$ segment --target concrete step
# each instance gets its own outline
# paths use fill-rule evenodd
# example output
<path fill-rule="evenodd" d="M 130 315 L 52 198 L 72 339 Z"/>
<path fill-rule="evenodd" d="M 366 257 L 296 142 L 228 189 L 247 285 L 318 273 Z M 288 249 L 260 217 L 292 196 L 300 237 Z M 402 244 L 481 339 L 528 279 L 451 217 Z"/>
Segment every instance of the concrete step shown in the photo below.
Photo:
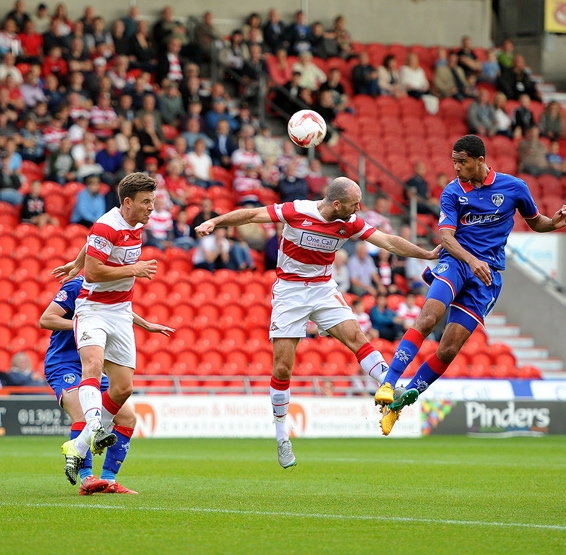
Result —
<path fill-rule="evenodd" d="M 506 316 L 503 314 L 495 313 L 497 314 L 491 314 L 486 317 L 485 322 L 486 327 L 495 326 L 501 326 L 506 325 L 507 321 Z"/>
<path fill-rule="evenodd" d="M 489 344 L 494 343 L 503 343 L 507 345 L 512 349 L 519 348 L 531 348 L 535 346 L 534 338 L 530 336 L 516 336 L 514 337 L 490 337 L 488 341 Z"/>
<path fill-rule="evenodd" d="M 541 372 L 544 380 L 566 380 L 566 371 L 543 371 Z"/>
<path fill-rule="evenodd" d="M 513 349 L 513 353 L 517 359 L 548 359 L 549 354 L 547 349 L 543 347 L 534 347 L 532 348 L 517 348 Z"/>
<path fill-rule="evenodd" d="M 489 338 L 515 337 L 520 335 L 521 331 L 520 326 L 516 325 L 487 325 L 486 328 L 486 332 Z"/>
<path fill-rule="evenodd" d="M 561 359 L 555 358 L 549 358 L 547 359 L 536 359 L 532 361 L 525 363 L 531 365 L 538 367 L 541 372 L 562 372 L 564 369 L 564 363 Z"/>

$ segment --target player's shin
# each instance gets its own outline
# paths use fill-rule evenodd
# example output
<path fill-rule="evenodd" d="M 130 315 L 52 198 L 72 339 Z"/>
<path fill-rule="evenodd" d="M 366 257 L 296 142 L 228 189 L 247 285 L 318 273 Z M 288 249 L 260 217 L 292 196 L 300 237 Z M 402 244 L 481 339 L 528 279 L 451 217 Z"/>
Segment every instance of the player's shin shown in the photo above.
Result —
<path fill-rule="evenodd" d="M 389 384 L 394 388 L 397 382 L 408 366 L 413 360 L 417 354 L 424 340 L 424 336 L 414 328 L 410 328 L 404 335 L 399 344 L 390 365 L 389 370 L 385 378 L 384 382 Z"/>
<path fill-rule="evenodd" d="M 383 381 L 385 374 L 388 370 L 388 366 L 379 350 L 378 352 L 369 342 L 364 345 L 355 353 L 359 364 L 366 373 L 371 377 L 377 380 L 380 385 Z"/>
<path fill-rule="evenodd" d="M 449 365 L 440 361 L 434 352 L 421 366 L 411 381 L 407 386 L 407 389 L 416 388 L 421 393 L 423 392 L 435 381 L 443 374 Z"/>
<path fill-rule="evenodd" d="M 285 421 L 290 400 L 290 380 L 280 380 L 272 376 L 270 386 L 270 395 L 273 411 L 276 430 L 276 439 L 279 440 L 288 438 Z"/>
<path fill-rule="evenodd" d="M 101 479 L 107 480 L 111 482 L 115 481 L 117 475 L 129 451 L 130 441 L 134 431 L 134 428 L 115 425 L 113 432 L 118 437 L 116 444 L 115 444 L 107 449 L 101 477 Z"/>

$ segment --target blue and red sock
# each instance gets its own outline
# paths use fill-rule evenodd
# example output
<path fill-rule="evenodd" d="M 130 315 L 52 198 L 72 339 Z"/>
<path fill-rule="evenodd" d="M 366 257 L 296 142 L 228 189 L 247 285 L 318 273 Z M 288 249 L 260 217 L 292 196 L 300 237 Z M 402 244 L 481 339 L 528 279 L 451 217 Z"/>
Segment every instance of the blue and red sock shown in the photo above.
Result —
<path fill-rule="evenodd" d="M 449 365 L 440 361 L 434 352 L 421 366 L 413 378 L 407 386 L 407 389 L 416 388 L 421 393 L 423 392 L 444 373 Z"/>
<path fill-rule="evenodd" d="M 130 445 L 130 441 L 134 431 L 134 428 L 123 426 L 114 426 L 113 432 L 118 438 L 117 442 L 112 446 L 107 449 L 105 460 L 100 478 L 105 480 L 114 481 L 128 453 Z"/>
<path fill-rule="evenodd" d="M 413 360 L 417 354 L 425 338 L 420 332 L 411 327 L 404 335 L 399 344 L 389 367 L 389 370 L 385 378 L 384 383 L 388 383 L 394 387 L 408 366 Z"/>

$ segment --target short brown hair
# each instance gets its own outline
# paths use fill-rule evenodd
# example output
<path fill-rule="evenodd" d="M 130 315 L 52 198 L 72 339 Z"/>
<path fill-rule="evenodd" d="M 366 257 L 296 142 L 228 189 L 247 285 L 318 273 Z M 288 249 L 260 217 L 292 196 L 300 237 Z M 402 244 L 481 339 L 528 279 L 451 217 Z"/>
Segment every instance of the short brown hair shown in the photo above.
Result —
<path fill-rule="evenodd" d="M 134 172 L 124 177 L 120 182 L 118 186 L 118 193 L 120 204 L 123 204 L 125 199 L 128 198 L 134 199 L 138 192 L 153 192 L 156 190 L 157 186 L 156 180 L 144 173 L 140 172 Z"/>

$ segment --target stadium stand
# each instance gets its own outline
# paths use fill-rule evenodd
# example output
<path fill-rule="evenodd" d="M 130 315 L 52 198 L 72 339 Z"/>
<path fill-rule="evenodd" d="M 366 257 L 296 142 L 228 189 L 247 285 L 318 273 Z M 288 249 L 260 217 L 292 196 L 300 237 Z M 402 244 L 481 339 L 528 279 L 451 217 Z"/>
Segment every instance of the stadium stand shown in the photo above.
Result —
<path fill-rule="evenodd" d="M 165 250 L 146 245 L 143 257 L 159 260 L 159 275 L 152 281 L 137 281 L 135 311 L 150 321 L 166 322 L 178 330 L 171 339 L 136 330 L 139 353 L 136 386 L 139 391 L 224 392 L 266 390 L 271 369 L 271 345 L 268 339 L 270 291 L 276 276 L 272 270 L 264 271 L 263 253 L 252 249 L 254 272 L 223 269 L 213 272 L 192 269 L 195 250 L 170 246 Z M 349 109 L 338 113 L 332 125 L 340 132 L 337 145 L 322 144 L 316 151 L 321 161 L 365 185 L 368 193 L 384 192 L 393 199 L 392 215 L 405 217 L 404 183 L 412 174 L 412 164 L 425 158 L 430 163 L 428 182 L 433 185 L 439 172 L 452 175 L 452 164 L 446 155 L 455 139 L 467 132 L 466 115 L 471 99 L 440 98 L 437 113 L 428 113 L 424 102 L 411 97 L 353 95 L 352 70 L 358 58 L 313 59 L 325 72 L 337 67 L 341 70 L 343 91 L 349 96 Z M 40 179 L 44 210 L 58 219 L 60 225 L 37 226 L 20 222 L 20 207 L 0 200 L 0 307 L 3 317 L 0 326 L 0 368 L 6 367 L 12 354 L 23 350 L 31 355 L 36 367 L 41 370 L 49 333 L 38 329 L 37 318 L 59 288 L 49 270 L 74 256 L 84 243 L 88 229 L 69 222 L 77 196 L 85 187 L 75 172 L 62 184 L 44 179 L 51 152 L 47 149 L 40 160 L 20 159 L 21 195 L 28 194 L 31 182 Z M 139 105 L 144 93 L 151 94 L 166 105 L 163 91 L 170 81 L 178 81 L 180 94 L 191 98 L 190 104 L 207 103 L 207 95 L 220 94 L 236 114 L 238 104 L 258 101 L 254 98 L 231 98 L 228 90 L 236 97 L 244 89 L 228 67 L 223 85 L 201 78 L 199 90 L 189 91 L 188 66 L 170 70 L 166 83 L 156 83 L 154 66 L 144 82 L 145 65 L 135 62 L 120 85 L 106 78 L 88 84 L 91 89 L 81 109 L 87 113 L 97 102 L 101 87 L 108 85 L 116 114 L 127 121 L 130 115 L 120 107 L 120 96 L 129 95 Z M 309 338 L 298 344 L 296 375 L 303 393 L 319 392 L 319 377 L 336 378 L 336 393 L 351 393 L 351 378 L 358 372 L 355 357 L 340 344 L 326 338 Z M 519 368 L 511 351 L 500 344 L 487 346 L 484 332 L 477 330 L 447 372 L 453 378 L 477 377 L 531 379 L 540 377 L 540 371 L 530 365 Z M 199 214 L 204 197 L 212 200 L 212 210 L 221 214 L 235 208 L 238 197 L 232 186 L 237 169 L 228 164 L 211 166 L 209 187 L 203 188 L 182 156 L 182 201 L 170 207 L 174 216 L 183 210 L 189 223 Z M 439 47 L 353 42 L 353 53 L 367 52 L 375 68 L 391 53 L 401 66 L 408 52 L 416 52 L 427 77 L 431 82 Z M 566 177 L 521 175 L 544 211 L 555 208 L 566 194 Z M 171 144 L 184 130 L 180 122 L 161 125 L 162 136 L 155 152 L 161 191 L 174 191 L 168 173 L 172 158 Z M 517 139 L 498 135 L 484 138 L 493 166 L 500 172 L 517 173 Z M 14 136 L 18 136 L 24 153 L 21 125 L 27 116 L 40 120 L 35 110 L 15 109 L 13 104 L 1 109 L 15 118 Z M 78 118 L 65 104 L 46 97 L 51 114 L 65 120 L 65 134 Z M 126 125 L 117 129 L 127 140 L 124 156 L 134 158 L 137 170 L 144 170 L 150 158 L 131 146 Z M 133 113 L 133 135 L 146 146 L 155 141 L 144 129 L 140 114 Z M 275 91 L 277 84 L 274 53 L 265 53 L 268 87 Z M 417 223 L 418 235 L 433 238 L 434 219 L 421 217 Z M 114 59 L 103 60 L 94 49 L 85 59 L 96 65 L 105 64 L 107 77 L 114 66 Z M 412 375 L 426 354 L 433 351 L 437 342 L 428 340 L 407 374 Z M 257 202 L 266 204 L 278 201 L 277 189 L 263 188 Z M 389 358 L 397 344 L 374 338 L 373 344 Z M 271 92 L 258 110 L 278 115 Z M 106 177 L 100 193 L 109 200 L 116 182 Z M 92 122 L 98 153 L 104 149 L 104 135 Z M 539 121 L 544 107 L 540 102 L 531 102 L 535 122 Z M 22 61 L 16 66 L 24 76 L 33 69 L 33 63 Z M 393 310 L 403 301 L 402 295 L 389 295 L 388 304 Z M 504 108 L 511 117 L 518 102 L 509 100 Z M 487 58 L 485 49 L 473 50 L 479 60 Z M 71 84 L 61 76 L 59 85 L 70 92 Z M 515 230 L 529 230 L 520 217 Z M 493 96 L 496 87 L 481 83 Z M 560 138 L 561 152 L 566 148 L 566 138 Z M 371 306 L 372 299 L 364 299 L 365 306 Z M 258 127 L 257 117 L 248 122 Z M 3 77 L 0 88 L 9 86 Z M 288 56 L 290 66 L 297 57 Z M 212 137 L 216 129 L 206 129 Z M 17 100 L 18 91 L 10 91 Z"/>

